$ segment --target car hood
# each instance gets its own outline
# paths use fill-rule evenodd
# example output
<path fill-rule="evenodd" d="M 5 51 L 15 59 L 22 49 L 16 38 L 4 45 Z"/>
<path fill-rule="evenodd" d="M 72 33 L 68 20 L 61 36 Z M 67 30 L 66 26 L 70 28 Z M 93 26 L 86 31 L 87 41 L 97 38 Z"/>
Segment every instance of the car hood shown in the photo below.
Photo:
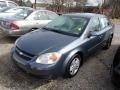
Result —
<path fill-rule="evenodd" d="M 19 38 L 16 43 L 16 46 L 23 51 L 33 55 L 38 55 L 42 53 L 56 52 L 57 51 L 63 48 L 67 45 L 79 37 L 75 37 L 62 34 L 50 31 L 44 30 L 40 30 L 42 31 L 34 31 L 22 36 L 22 37 Z"/>

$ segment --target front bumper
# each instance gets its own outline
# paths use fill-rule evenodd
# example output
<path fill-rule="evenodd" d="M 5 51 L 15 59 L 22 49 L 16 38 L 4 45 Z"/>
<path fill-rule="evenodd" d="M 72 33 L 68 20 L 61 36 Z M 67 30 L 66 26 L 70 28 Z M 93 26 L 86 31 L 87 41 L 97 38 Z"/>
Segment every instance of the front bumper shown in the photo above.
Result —
<path fill-rule="evenodd" d="M 44 77 L 48 77 L 57 76 L 61 75 L 61 71 L 59 67 L 55 64 L 56 65 L 49 65 L 39 64 L 35 62 L 36 58 L 36 57 L 29 61 L 27 61 L 18 56 L 15 52 L 15 50 L 16 49 L 12 48 L 11 53 L 11 57 L 13 61 L 14 61 L 16 65 L 28 73 L 35 75 L 43 76 Z"/>

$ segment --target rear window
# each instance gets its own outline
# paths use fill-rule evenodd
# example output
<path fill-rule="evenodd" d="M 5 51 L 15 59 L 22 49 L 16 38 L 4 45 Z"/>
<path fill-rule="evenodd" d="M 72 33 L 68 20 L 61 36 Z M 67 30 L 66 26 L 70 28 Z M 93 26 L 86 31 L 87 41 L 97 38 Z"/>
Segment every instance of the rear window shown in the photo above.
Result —
<path fill-rule="evenodd" d="M 24 11 L 19 12 L 14 15 L 14 17 L 22 19 L 24 19 L 30 15 L 33 11 L 34 10 L 22 10 Z"/>
<path fill-rule="evenodd" d="M 16 7 L 17 5 L 16 4 L 12 2 L 8 2 L 8 6 L 12 7 Z"/>
<path fill-rule="evenodd" d="M 108 18 L 104 17 L 100 19 L 101 27 L 103 29 L 111 24 Z"/>

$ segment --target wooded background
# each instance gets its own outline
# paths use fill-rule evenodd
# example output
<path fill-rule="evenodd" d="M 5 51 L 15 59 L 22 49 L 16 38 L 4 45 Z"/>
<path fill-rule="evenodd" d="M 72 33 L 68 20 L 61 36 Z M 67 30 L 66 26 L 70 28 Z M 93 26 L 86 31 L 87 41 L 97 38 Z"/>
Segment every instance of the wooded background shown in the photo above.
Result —
<path fill-rule="evenodd" d="M 99 6 L 99 5 L 96 7 L 87 7 L 85 6 L 86 0 L 52 0 L 52 4 L 48 5 L 46 5 L 47 10 L 48 9 L 62 14 L 62 13 L 73 12 L 89 12 L 100 13 L 105 14 L 113 18 L 120 18 L 120 0 L 103 0 L 104 2 L 102 6 Z M 26 5 L 24 1 L 25 0 L 11 0 L 19 4 L 20 5 L 24 6 Z M 74 1 L 76 1 L 76 5 L 74 8 L 71 3 Z M 65 7 L 64 3 L 68 3 Z M 30 0 L 27 1 L 30 2 Z M 35 5 L 36 7 L 36 2 Z"/>

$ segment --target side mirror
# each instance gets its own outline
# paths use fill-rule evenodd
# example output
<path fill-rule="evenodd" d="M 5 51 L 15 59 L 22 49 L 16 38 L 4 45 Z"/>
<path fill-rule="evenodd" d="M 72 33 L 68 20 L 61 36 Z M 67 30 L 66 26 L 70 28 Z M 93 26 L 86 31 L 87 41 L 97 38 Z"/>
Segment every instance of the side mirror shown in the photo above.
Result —
<path fill-rule="evenodd" d="M 88 37 L 94 36 L 98 36 L 97 32 L 93 31 L 90 31 Z"/>
<path fill-rule="evenodd" d="M 108 26 L 112 24 L 110 23 L 109 21 L 107 24 Z"/>

